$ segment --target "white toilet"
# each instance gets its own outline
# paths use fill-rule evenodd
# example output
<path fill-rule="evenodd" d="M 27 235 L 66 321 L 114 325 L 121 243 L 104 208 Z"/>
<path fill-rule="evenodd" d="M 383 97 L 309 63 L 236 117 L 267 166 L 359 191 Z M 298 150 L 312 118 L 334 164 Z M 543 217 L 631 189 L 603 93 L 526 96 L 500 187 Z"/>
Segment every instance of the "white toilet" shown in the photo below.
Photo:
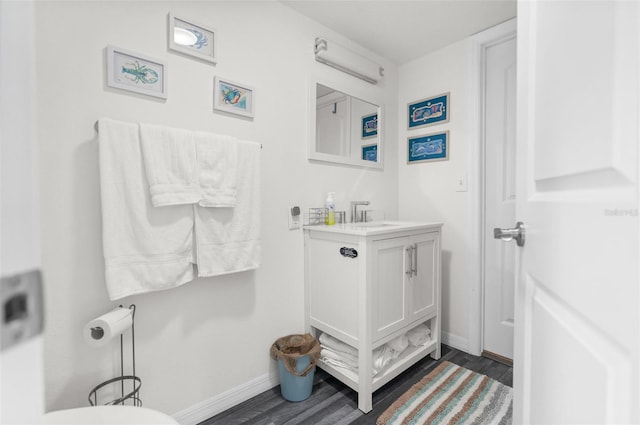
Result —
<path fill-rule="evenodd" d="M 105 406 L 97 406 L 77 408 L 51 412 L 44 415 L 44 424 L 47 425 L 180 425 L 177 421 L 171 417 L 163 413 L 157 411 L 142 407 L 111 405 Z"/>

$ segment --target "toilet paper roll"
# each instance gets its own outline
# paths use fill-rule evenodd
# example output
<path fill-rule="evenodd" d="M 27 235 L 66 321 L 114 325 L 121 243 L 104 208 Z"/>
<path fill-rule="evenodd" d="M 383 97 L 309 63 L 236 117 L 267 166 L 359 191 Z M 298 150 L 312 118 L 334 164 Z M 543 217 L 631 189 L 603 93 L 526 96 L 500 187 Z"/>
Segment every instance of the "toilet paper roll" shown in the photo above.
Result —
<path fill-rule="evenodd" d="M 123 333 L 132 326 L 133 321 L 131 309 L 126 308 L 118 308 L 112 311 L 92 320 L 84 326 L 84 338 L 86 343 L 93 347 L 98 347 L 106 345 L 109 341 Z"/>

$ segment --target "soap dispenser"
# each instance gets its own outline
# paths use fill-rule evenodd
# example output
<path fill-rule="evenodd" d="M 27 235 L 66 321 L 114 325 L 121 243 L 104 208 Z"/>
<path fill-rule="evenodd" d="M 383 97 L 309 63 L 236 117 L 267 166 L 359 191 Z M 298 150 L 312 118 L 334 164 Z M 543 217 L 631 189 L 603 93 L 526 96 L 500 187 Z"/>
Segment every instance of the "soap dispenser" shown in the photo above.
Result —
<path fill-rule="evenodd" d="M 325 222 L 326 225 L 334 225 L 335 223 L 335 204 L 333 198 L 333 196 L 335 192 L 329 192 L 326 199 L 325 204 L 326 213 Z"/>

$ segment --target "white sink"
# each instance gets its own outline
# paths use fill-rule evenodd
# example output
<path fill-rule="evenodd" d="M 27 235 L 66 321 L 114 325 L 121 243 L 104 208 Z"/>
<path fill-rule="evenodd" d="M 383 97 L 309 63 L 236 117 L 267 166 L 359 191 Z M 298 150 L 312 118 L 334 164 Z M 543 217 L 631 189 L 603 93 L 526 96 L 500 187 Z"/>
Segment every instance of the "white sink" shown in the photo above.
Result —
<path fill-rule="evenodd" d="M 394 221 L 371 221 L 373 222 L 350 223 L 339 223 L 335 225 L 310 225 L 304 226 L 305 230 L 356 235 L 366 236 L 373 235 L 377 235 L 407 230 L 414 230 L 430 228 L 439 228 L 443 223 L 422 223 Z"/>
<path fill-rule="evenodd" d="M 401 224 L 402 223 L 382 222 L 377 221 L 374 221 L 370 222 L 350 223 L 347 224 L 354 226 L 365 227 L 378 227 L 393 226 L 397 226 Z"/>

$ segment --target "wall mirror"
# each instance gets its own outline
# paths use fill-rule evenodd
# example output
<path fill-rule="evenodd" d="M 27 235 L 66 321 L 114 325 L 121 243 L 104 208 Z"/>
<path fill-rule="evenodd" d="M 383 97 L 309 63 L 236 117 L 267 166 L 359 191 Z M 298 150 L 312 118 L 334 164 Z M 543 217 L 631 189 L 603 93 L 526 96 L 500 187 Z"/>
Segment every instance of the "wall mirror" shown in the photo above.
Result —
<path fill-rule="evenodd" d="M 313 81 L 310 86 L 310 119 L 309 158 L 315 160 L 374 168 L 382 168 L 382 110 L 381 103 L 375 99 L 357 94 L 339 87 L 332 83 Z"/>

